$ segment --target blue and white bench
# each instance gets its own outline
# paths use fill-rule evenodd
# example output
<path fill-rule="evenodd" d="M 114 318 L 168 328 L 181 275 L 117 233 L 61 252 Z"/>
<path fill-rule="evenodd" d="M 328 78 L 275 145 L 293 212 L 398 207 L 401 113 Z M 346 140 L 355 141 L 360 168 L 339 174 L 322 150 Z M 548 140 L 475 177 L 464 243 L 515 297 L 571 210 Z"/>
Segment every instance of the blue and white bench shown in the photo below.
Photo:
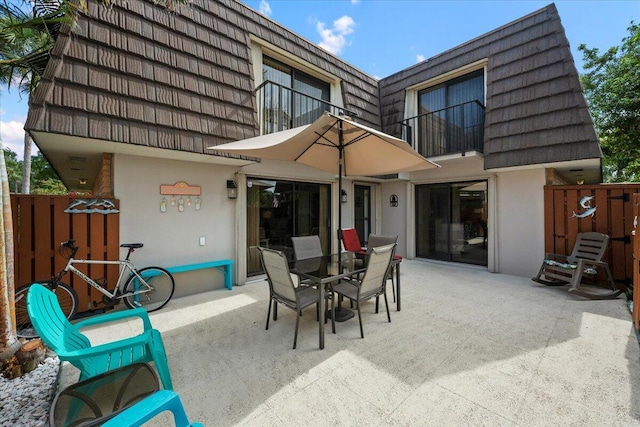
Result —
<path fill-rule="evenodd" d="M 224 284 L 227 289 L 231 290 L 233 286 L 233 261 L 228 259 L 218 260 L 185 265 L 177 266 L 166 268 L 170 273 L 181 273 L 212 268 L 216 268 L 223 272 L 224 276 Z"/>

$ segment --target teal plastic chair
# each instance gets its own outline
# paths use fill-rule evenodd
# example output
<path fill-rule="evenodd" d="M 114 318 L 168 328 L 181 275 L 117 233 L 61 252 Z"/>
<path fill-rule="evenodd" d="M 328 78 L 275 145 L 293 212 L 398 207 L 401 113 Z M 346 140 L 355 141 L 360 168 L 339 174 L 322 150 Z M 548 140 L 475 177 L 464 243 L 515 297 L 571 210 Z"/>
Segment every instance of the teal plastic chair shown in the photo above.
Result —
<path fill-rule="evenodd" d="M 114 417 L 102 425 L 104 427 L 120 427 L 124 426 L 133 427 L 141 426 L 163 412 L 168 411 L 172 413 L 176 427 L 204 427 L 198 422 L 190 423 L 178 394 L 172 391 L 162 390 L 152 394 Z"/>
<path fill-rule="evenodd" d="M 147 313 L 143 307 L 91 317 L 72 325 L 62 312 L 55 294 L 39 284 L 33 284 L 29 289 L 27 297 L 27 310 L 34 328 L 43 341 L 57 354 L 60 360 L 68 361 L 81 370 L 80 381 L 120 367 L 139 362 L 149 362 L 153 361 L 164 388 L 169 390 L 173 388 L 164 346 L 160 332 L 152 327 Z M 141 334 L 113 342 L 92 346 L 89 339 L 79 331 L 85 327 L 124 319 L 138 316 L 143 322 L 144 330 Z"/>

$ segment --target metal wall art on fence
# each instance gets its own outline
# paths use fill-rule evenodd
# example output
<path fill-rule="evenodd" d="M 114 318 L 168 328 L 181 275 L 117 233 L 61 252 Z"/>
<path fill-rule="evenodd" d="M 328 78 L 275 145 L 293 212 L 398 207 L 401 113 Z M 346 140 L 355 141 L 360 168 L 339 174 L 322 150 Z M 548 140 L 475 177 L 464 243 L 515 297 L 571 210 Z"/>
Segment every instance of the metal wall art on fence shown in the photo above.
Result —
<path fill-rule="evenodd" d="M 95 199 L 76 199 L 70 202 L 68 206 L 64 211 L 66 213 L 83 213 L 85 214 L 90 213 L 109 214 L 118 213 L 119 211 L 116 207 L 115 203 L 111 200 L 97 198 Z"/>
<path fill-rule="evenodd" d="M 591 201 L 595 197 L 591 196 L 586 196 L 581 198 L 579 204 L 583 208 L 583 212 L 577 214 L 575 210 L 570 217 L 581 218 L 585 218 L 589 216 L 593 217 L 596 212 L 597 206 L 591 207 Z"/>

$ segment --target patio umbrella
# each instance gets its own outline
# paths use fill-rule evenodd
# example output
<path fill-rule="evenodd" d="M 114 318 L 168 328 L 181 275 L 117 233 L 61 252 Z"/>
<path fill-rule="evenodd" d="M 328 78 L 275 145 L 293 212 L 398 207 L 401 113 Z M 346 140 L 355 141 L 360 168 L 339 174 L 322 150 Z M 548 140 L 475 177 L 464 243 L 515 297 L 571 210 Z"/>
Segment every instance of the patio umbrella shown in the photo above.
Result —
<path fill-rule="evenodd" d="M 325 112 L 321 117 L 309 125 L 275 133 L 211 147 L 212 150 L 266 159 L 295 161 L 324 171 L 338 175 L 339 187 L 338 195 L 342 195 L 342 177 L 347 176 L 367 176 L 420 170 L 434 168 L 439 166 L 420 155 L 405 141 L 355 122 L 349 118 Z M 342 229 L 342 213 L 339 207 L 338 228 Z"/>

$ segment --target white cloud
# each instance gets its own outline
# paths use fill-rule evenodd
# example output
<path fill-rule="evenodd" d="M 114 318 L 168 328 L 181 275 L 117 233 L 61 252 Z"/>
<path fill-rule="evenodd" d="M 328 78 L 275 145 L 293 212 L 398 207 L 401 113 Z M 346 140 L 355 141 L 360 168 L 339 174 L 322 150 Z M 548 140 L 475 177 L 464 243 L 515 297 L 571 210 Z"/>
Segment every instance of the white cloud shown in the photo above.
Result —
<path fill-rule="evenodd" d="M 272 12 L 272 10 L 269 3 L 265 0 L 261 0 L 259 6 L 259 12 L 267 16 L 271 16 Z"/>
<path fill-rule="evenodd" d="M 19 158 L 22 158 L 24 143 L 24 122 L 12 121 L 5 122 L 0 120 L 0 141 L 2 142 L 3 148 L 8 148 L 17 153 Z"/>
<path fill-rule="evenodd" d="M 354 5 L 359 3 L 361 1 L 359 0 L 351 0 L 351 4 L 352 4 Z"/>
<path fill-rule="evenodd" d="M 351 17 L 345 15 L 333 22 L 333 28 L 326 28 L 324 22 L 317 22 L 316 29 L 321 36 L 322 40 L 319 44 L 319 46 L 334 54 L 338 54 L 342 52 L 343 48 L 351 42 L 347 42 L 346 36 L 354 32 L 355 22 Z"/>
<path fill-rule="evenodd" d="M 417 54 L 416 57 L 416 63 L 418 63 L 422 62 L 426 59 L 424 55 L 420 54 Z"/>

